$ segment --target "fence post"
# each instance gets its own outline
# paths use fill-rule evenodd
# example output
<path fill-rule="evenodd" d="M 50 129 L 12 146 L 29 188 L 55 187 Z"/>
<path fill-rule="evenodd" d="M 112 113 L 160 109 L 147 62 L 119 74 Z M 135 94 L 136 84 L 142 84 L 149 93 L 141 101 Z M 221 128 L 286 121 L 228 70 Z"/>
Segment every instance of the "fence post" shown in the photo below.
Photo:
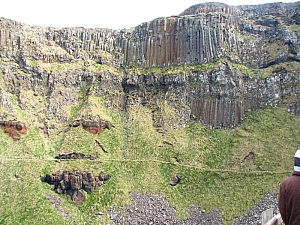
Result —
<path fill-rule="evenodd" d="M 281 217 L 280 213 L 279 213 L 276 215 L 266 223 L 263 225 L 279 225 L 283 223 L 283 221 Z"/>
<path fill-rule="evenodd" d="M 262 220 L 262 225 L 264 225 L 268 223 L 268 221 L 272 219 L 273 215 L 273 208 L 269 208 L 271 209 L 268 209 L 262 212 L 261 216 Z"/>

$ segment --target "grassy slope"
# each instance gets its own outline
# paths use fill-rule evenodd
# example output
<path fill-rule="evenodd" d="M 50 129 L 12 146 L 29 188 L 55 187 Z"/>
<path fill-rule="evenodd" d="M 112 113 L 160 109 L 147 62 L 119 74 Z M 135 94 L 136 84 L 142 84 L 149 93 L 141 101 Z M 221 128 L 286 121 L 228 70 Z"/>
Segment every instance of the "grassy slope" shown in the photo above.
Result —
<path fill-rule="evenodd" d="M 114 204 L 118 206 L 130 203 L 130 191 L 150 191 L 154 193 L 160 192 L 176 207 L 179 217 L 184 219 L 185 212 L 190 204 L 196 204 L 207 211 L 217 207 L 224 215 L 225 223 L 229 223 L 245 212 L 268 191 L 278 191 L 278 182 L 290 174 L 293 163 L 293 156 L 300 143 L 300 119 L 289 114 L 282 108 L 268 108 L 252 112 L 243 125 L 234 130 L 212 130 L 200 124 L 191 122 L 186 129 L 171 130 L 165 135 L 161 135 L 154 130 L 152 123 L 151 111 L 143 107 L 134 107 L 126 115 L 116 111 L 106 112 L 105 117 L 111 119 L 117 128 L 105 131 L 96 137 L 79 127 L 73 128 L 65 133 L 52 135 L 49 140 L 38 128 L 32 127 L 27 135 L 23 136 L 19 142 L 14 142 L 0 130 L 0 169 L 1 173 L 0 206 L 1 221 L 5 224 L 50 224 L 57 223 L 72 224 L 75 220 L 79 225 L 89 220 L 93 225 L 98 221 L 108 223 L 107 215 L 96 217 L 94 213 L 107 210 Z M 65 201 L 63 208 L 72 214 L 73 219 L 65 219 L 49 202 L 46 197 L 46 193 L 54 193 L 47 184 L 41 182 L 39 177 L 44 174 L 74 168 L 93 171 L 97 173 L 103 170 L 111 174 L 112 178 L 104 185 L 88 196 L 86 201 L 75 206 L 68 197 L 59 196 Z M 52 160 L 56 154 L 73 151 L 94 155 L 97 150 L 100 155 L 99 161 L 67 161 L 57 162 Z M 181 184 L 173 187 L 168 184 L 169 178 L 177 174 L 183 178 Z M 241 164 L 242 159 L 249 151 L 253 151 L 256 159 Z M 97 139 L 110 153 L 104 153 L 99 147 L 95 147 L 93 142 Z M 104 108 L 100 99 L 95 107 Z M 15 178 L 14 174 L 19 174 L 20 178 Z"/>
<path fill-rule="evenodd" d="M 291 173 L 294 152 L 299 147 L 300 133 L 300 119 L 287 113 L 286 109 L 279 107 L 253 111 L 241 126 L 233 130 L 212 130 L 200 124 L 191 121 L 185 129 L 170 130 L 164 135 L 157 133 L 153 125 L 151 110 L 144 107 L 132 107 L 127 113 L 105 109 L 105 97 L 84 97 L 87 89 L 83 88 L 79 94 L 83 97 L 77 105 L 68 106 L 72 120 L 87 114 L 96 115 L 113 122 L 116 128 L 105 130 L 97 137 L 78 127 L 69 129 L 68 125 L 58 125 L 57 130 L 51 130 L 48 138 L 41 130 L 38 120 L 45 120 L 46 100 L 41 96 L 34 96 L 33 91 L 22 91 L 21 96 L 26 107 L 24 111 L 17 107 L 17 98 L 6 92 L 16 111 L 16 118 L 30 125 L 29 134 L 22 136 L 21 141 L 15 142 L 0 130 L 0 169 L 1 173 L 0 204 L 1 224 L 52 224 L 56 223 L 73 224 L 74 220 L 78 225 L 88 221 L 92 224 L 109 222 L 106 214 L 99 217 L 94 214 L 100 211 L 106 212 L 113 204 L 119 206 L 130 203 L 130 191 L 161 193 L 176 207 L 179 218 L 184 219 L 186 210 L 190 204 L 196 204 L 207 211 L 217 207 L 223 213 L 226 224 L 230 224 L 234 218 L 243 214 L 268 191 L 278 191 L 278 183 Z M 104 171 L 110 173 L 112 177 L 106 184 L 87 196 L 87 200 L 75 206 L 69 197 L 59 196 L 65 202 L 62 208 L 71 213 L 74 218 L 66 219 L 52 206 L 46 197 L 47 193 L 55 194 L 48 185 L 40 181 L 39 176 L 62 170 L 70 170 L 74 168 L 97 172 Z M 59 153 L 69 153 L 74 151 L 94 155 L 97 151 L 100 156 L 97 161 L 54 161 L 53 158 Z M 179 175 L 183 178 L 181 184 L 173 187 L 168 184 L 170 177 Z M 240 163 L 249 151 L 255 152 L 255 159 Z M 96 139 L 104 146 L 108 153 L 103 152 L 99 147 L 94 145 Z M 172 107 L 168 106 L 168 113 L 172 113 Z M 194 70 L 207 69 L 201 67 Z M 21 177 L 15 178 L 15 173 Z"/>
<path fill-rule="evenodd" d="M 200 124 L 191 122 L 186 129 L 171 130 L 165 135 L 158 134 L 153 127 L 151 111 L 141 107 L 132 108 L 127 114 L 116 111 L 107 112 L 102 99 L 88 99 L 94 106 L 88 109 L 81 108 L 83 101 L 70 109 L 71 118 L 76 119 L 78 115 L 93 112 L 113 122 L 117 128 L 105 131 L 98 136 L 94 136 L 79 127 L 64 132 L 68 126 L 59 125 L 57 130 L 51 131 L 49 138 L 40 130 L 38 120 L 44 121 L 47 100 L 40 96 L 34 96 L 32 91 L 25 91 L 21 93 L 24 102 L 28 107 L 24 110 L 17 109 L 17 97 L 6 93 L 17 110 L 16 118 L 30 125 L 30 130 L 19 142 L 13 142 L 0 128 L 0 224 L 75 224 L 84 224 L 87 220 L 92 224 L 105 223 L 109 221 L 106 214 L 99 218 L 93 213 L 101 211 L 105 212 L 114 204 L 118 206 L 130 203 L 130 191 L 145 191 L 160 192 L 176 207 L 179 217 L 184 219 L 186 210 L 190 204 L 196 204 L 207 211 L 217 207 L 223 213 L 226 224 L 230 224 L 234 218 L 243 214 L 268 191 L 278 191 L 278 183 L 291 174 L 294 152 L 300 145 L 300 119 L 287 113 L 284 108 L 268 108 L 252 112 L 242 125 L 234 130 L 211 130 Z M 80 204 L 74 205 L 69 197 L 56 195 L 47 184 L 41 182 L 39 177 L 44 174 L 74 168 L 93 171 L 97 173 L 103 170 L 111 174 L 111 178 L 106 184 L 87 196 L 87 200 Z M 167 68 L 132 69 L 127 71 L 128 74 L 175 74 L 209 71 L 220 66 L 222 60 L 215 63 L 189 66 L 175 66 Z M 250 69 L 244 65 L 230 63 L 234 70 L 252 77 L 264 78 L 279 66 L 298 70 L 298 62 L 287 62 L 264 69 Z M 40 61 L 30 60 L 29 62 L 33 67 L 38 66 L 47 71 L 59 72 L 81 70 L 84 66 L 84 61 L 60 64 L 55 63 L 49 64 Z M 93 161 L 53 161 L 55 155 L 74 151 L 90 154 L 100 153 L 100 159 Z M 63 198 L 64 203 L 61 207 L 72 214 L 72 219 L 66 219 L 52 206 L 46 197 L 47 192 Z M 116 70 L 104 65 L 100 66 L 91 60 L 87 71 L 98 73 L 107 70 L 115 74 L 120 74 Z M 177 174 L 183 178 L 179 185 L 172 187 L 168 184 L 169 178 Z M 255 152 L 255 159 L 240 163 L 249 150 Z M 56 52 L 61 55 L 60 49 L 46 48 L 41 51 L 45 54 Z M 94 145 L 95 140 L 99 140 L 109 153 L 104 153 L 100 148 Z M 0 66 L 10 60 L 1 58 Z M 111 60 L 111 56 L 103 55 L 104 60 Z M 23 73 L 16 64 L 16 73 Z M 269 46 L 266 50 L 273 50 L 275 45 Z M 4 82 L 0 82 L 0 88 L 6 90 L 2 86 Z M 83 87 L 82 95 L 87 91 Z M 274 51 L 275 56 L 281 51 Z M 1 114 L 6 110 L 0 108 Z M 15 174 L 21 177 L 16 179 Z"/>

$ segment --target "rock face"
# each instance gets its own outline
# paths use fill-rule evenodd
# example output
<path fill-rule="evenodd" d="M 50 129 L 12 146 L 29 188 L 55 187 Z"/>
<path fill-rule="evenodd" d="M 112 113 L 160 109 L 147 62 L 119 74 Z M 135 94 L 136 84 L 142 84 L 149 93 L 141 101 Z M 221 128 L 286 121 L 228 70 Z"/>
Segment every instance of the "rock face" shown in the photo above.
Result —
<path fill-rule="evenodd" d="M 133 30 L 134 40 L 125 40 L 124 61 L 133 65 L 137 64 L 144 67 L 177 65 L 184 64 L 204 63 L 211 62 L 225 55 L 226 51 L 232 51 L 239 42 L 232 31 L 236 23 L 235 18 L 227 14 L 217 14 L 213 13 L 205 14 L 200 14 L 187 16 L 176 16 L 165 18 L 159 18 L 147 23 L 143 23 Z"/>
<path fill-rule="evenodd" d="M 18 60 L 24 67 L 28 67 L 27 55 L 46 62 L 66 62 L 81 59 L 91 59 L 101 64 L 116 66 L 131 64 L 145 67 L 200 63 L 212 62 L 223 57 L 232 58 L 232 53 L 236 54 L 238 62 L 257 67 L 263 67 L 273 62 L 291 59 L 298 60 L 298 33 L 289 27 L 294 24 L 299 24 L 299 2 L 295 3 L 276 3 L 253 6 L 231 6 L 220 3 L 206 3 L 195 5 L 187 9 L 177 16 L 173 16 L 165 18 L 158 18 L 150 22 L 143 23 L 131 30 L 126 29 L 122 30 L 73 28 L 56 29 L 52 28 L 32 27 L 2 18 L 0 22 L 0 45 L 2 49 L 2 54 L 18 55 Z M 275 42 L 280 45 L 281 51 L 274 55 L 269 51 L 268 44 Z M 104 56 L 103 52 L 109 53 Z"/>
<path fill-rule="evenodd" d="M 215 128 L 234 128 L 243 121 L 249 111 L 257 109 L 267 105 L 276 106 L 285 98 L 299 95 L 299 89 L 296 87 L 285 88 L 293 83 L 296 84 L 299 82 L 299 75 L 290 73 L 283 70 L 275 72 L 273 76 L 270 76 L 265 79 L 255 79 L 237 72 L 232 69 L 229 64 L 223 63 L 220 67 L 208 72 L 204 72 L 200 74 L 194 73 L 186 75 L 143 75 L 143 76 L 127 78 L 124 83 L 125 90 L 130 97 L 127 100 L 127 105 L 143 105 L 157 109 L 153 113 L 154 123 L 160 124 L 167 123 L 174 127 L 183 125 L 192 118 L 198 120 Z M 166 100 L 168 105 L 174 107 L 178 116 L 173 119 L 169 117 L 167 121 L 159 111 L 163 111 L 162 107 L 157 106 L 157 102 L 162 99 Z M 144 93 L 153 93 L 151 96 Z"/>
<path fill-rule="evenodd" d="M 79 105 L 85 115 L 91 112 L 92 117 L 102 116 L 91 109 L 94 103 L 89 99 L 94 96 L 105 98 L 105 107 L 124 110 L 134 106 L 142 106 L 150 108 L 152 112 L 153 124 L 159 132 L 166 132 L 169 128 L 184 127 L 191 118 L 215 128 L 234 128 L 244 120 L 248 112 L 269 105 L 274 106 L 285 103 L 292 114 L 299 115 L 299 68 L 293 65 L 299 61 L 300 2 L 294 3 L 276 3 L 253 6 L 230 6 L 220 3 L 207 3 L 195 5 L 187 9 L 177 16 L 156 19 L 150 22 L 143 23 L 132 29 L 115 30 L 103 29 L 33 27 L 0 17 L 0 79 L 3 84 L 0 90 L 0 105 L 4 113 L 12 117 L 16 115 L 16 107 L 25 110 L 36 108 L 33 113 L 40 127 L 53 127 L 57 124 L 69 123 L 73 117 L 71 108 Z M 85 130 L 97 135 L 105 128 L 110 128 L 113 124 L 101 124 L 92 120 L 80 123 L 75 121 L 72 126 L 82 125 Z M 46 102 L 37 106 L 26 102 L 27 95 L 38 102 Z M 15 95 L 18 100 L 15 107 L 12 103 L 9 95 Z M 178 67 L 189 67 L 189 70 L 177 72 Z M 168 73 L 162 74 L 163 69 L 168 69 Z M 173 113 L 166 114 L 167 109 Z M 259 76 L 260 72 L 266 75 Z"/>

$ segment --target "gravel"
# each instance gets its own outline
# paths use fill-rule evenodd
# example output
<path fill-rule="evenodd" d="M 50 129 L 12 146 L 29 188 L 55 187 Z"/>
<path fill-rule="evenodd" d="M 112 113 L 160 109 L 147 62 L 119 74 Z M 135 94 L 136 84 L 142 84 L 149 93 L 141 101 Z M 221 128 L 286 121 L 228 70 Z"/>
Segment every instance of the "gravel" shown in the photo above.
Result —
<path fill-rule="evenodd" d="M 210 212 L 206 214 L 195 205 L 191 205 L 188 211 L 187 215 L 187 219 L 183 221 L 176 217 L 176 209 L 168 203 L 168 201 L 159 194 L 155 195 L 149 192 L 144 194 L 140 193 L 132 193 L 131 196 L 132 205 L 122 206 L 118 212 L 114 206 L 109 212 L 110 218 L 113 222 L 112 221 L 111 225 L 120 224 L 128 224 L 132 225 L 139 224 L 182 224 L 186 225 L 205 224 L 221 224 L 222 222 L 221 213 L 216 209 L 214 209 Z"/>
<path fill-rule="evenodd" d="M 109 216 L 112 221 L 110 225 L 123 224 L 137 225 L 138 224 L 163 224 L 200 225 L 204 224 L 209 225 L 213 225 L 222 224 L 222 215 L 218 209 L 214 209 L 207 213 L 195 205 L 190 205 L 187 211 L 187 218 L 182 221 L 176 217 L 176 209 L 167 202 L 169 201 L 159 194 L 155 195 L 151 192 L 145 193 L 139 193 L 133 192 L 131 195 L 132 204 L 123 206 L 118 210 L 113 206 L 108 212 Z M 242 216 L 237 218 L 232 225 L 261 225 L 261 213 L 270 208 L 274 208 L 274 215 L 279 213 L 277 205 L 278 198 L 276 194 L 272 193 L 267 193 L 264 197 L 255 204 L 247 213 Z"/>
<path fill-rule="evenodd" d="M 59 206 L 63 204 L 63 201 L 58 197 L 54 195 L 50 194 L 46 194 L 47 197 L 51 204 L 60 212 L 61 212 L 62 216 L 66 217 L 67 218 L 72 218 L 72 217 L 71 213 L 67 212 Z"/>
<path fill-rule="evenodd" d="M 247 213 L 240 217 L 236 219 L 233 225 L 261 225 L 261 213 L 264 211 L 268 209 L 273 208 L 274 215 L 278 214 L 279 213 L 278 204 L 278 196 L 274 193 L 269 192 L 252 207 L 251 208 Z"/>

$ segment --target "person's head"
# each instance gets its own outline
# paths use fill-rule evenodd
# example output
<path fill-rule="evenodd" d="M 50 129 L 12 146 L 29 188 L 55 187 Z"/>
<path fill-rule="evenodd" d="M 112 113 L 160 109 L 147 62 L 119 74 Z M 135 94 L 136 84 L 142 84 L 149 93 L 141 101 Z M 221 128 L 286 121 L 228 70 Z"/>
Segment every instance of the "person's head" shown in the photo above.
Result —
<path fill-rule="evenodd" d="M 294 159 L 294 171 L 300 172 L 300 149 L 298 149 L 295 154 Z"/>

